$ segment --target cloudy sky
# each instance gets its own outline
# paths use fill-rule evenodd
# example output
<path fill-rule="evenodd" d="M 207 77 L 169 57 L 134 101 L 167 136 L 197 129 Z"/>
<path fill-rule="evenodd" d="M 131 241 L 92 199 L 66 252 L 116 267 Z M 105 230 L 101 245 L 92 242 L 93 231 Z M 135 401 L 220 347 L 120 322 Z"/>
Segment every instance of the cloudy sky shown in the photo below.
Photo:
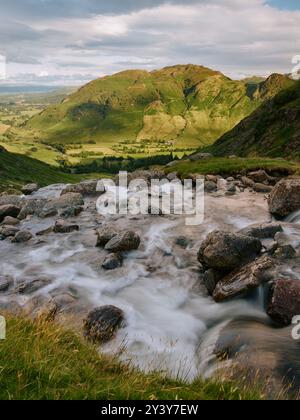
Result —
<path fill-rule="evenodd" d="M 73 85 L 83 83 L 94 78 L 130 68 L 154 69 L 169 65 L 187 63 L 202 64 L 221 71 L 234 78 L 239 78 L 249 75 L 267 75 L 273 72 L 292 72 L 292 57 L 300 54 L 300 0 L 105 0 L 0 0 L 0 54 L 6 57 L 6 80 L 0 83 Z"/>

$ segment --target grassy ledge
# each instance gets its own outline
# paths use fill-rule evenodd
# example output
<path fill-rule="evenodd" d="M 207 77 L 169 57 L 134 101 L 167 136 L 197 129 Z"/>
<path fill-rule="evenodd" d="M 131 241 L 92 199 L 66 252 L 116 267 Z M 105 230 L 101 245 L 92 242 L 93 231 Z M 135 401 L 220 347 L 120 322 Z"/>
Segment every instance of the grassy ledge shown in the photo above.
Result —
<path fill-rule="evenodd" d="M 268 170 L 286 170 L 296 174 L 300 174 L 300 163 L 295 163 L 287 161 L 283 159 L 252 158 L 241 158 L 216 157 L 205 160 L 199 160 L 194 162 L 189 160 L 180 161 L 171 167 L 166 168 L 166 173 L 177 172 L 182 177 L 187 177 L 192 174 L 200 174 L 205 175 L 209 174 L 229 176 L 237 174 L 243 171 L 252 171 L 261 169 Z"/>
<path fill-rule="evenodd" d="M 191 384 L 165 379 L 159 374 L 146 375 L 122 365 L 114 359 L 98 354 L 95 347 L 85 342 L 73 332 L 67 331 L 55 324 L 29 320 L 24 318 L 8 315 L 7 320 L 7 339 L 0 342 L 0 400 L 106 400 L 137 400 L 141 399 L 152 400 L 174 400 L 178 399 L 199 400 L 252 400 L 263 399 L 263 395 L 258 390 L 250 390 L 230 382 L 204 381 L 198 380 Z"/>

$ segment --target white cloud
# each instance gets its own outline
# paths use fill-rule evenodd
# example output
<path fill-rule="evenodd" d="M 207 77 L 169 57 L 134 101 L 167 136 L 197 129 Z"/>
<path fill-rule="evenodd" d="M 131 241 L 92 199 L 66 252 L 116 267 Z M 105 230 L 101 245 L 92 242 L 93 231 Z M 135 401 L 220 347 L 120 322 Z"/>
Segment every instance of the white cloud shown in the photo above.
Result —
<path fill-rule="evenodd" d="M 185 5 L 179 4 L 164 4 L 156 7 L 111 15 L 101 14 L 80 18 L 33 19 L 23 22 L 28 28 L 28 39 L 21 41 L 18 32 L 7 46 L 7 56 L 15 58 L 17 63 L 21 44 L 22 55 L 31 59 L 27 66 L 31 73 L 47 72 L 51 76 L 58 75 L 58 77 L 84 73 L 97 75 L 117 71 L 131 66 L 149 69 L 166 65 L 191 62 L 215 68 L 235 77 L 252 74 L 267 74 L 273 72 L 290 72 L 292 56 L 300 53 L 300 11 L 279 10 L 271 7 L 263 0 L 252 0 L 248 3 L 244 0 L 199 0 L 189 2 Z M 11 69 L 12 72 L 21 73 L 16 63 Z"/>

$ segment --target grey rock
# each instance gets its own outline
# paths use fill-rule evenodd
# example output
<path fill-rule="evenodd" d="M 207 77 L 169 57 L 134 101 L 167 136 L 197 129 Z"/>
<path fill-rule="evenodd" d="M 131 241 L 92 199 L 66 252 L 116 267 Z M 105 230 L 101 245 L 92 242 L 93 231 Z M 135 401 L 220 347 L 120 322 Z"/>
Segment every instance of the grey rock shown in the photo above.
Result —
<path fill-rule="evenodd" d="M 295 178 L 290 178 L 282 180 L 278 183 L 276 185 L 270 195 L 268 201 L 270 213 L 276 216 L 281 218 L 285 217 L 294 212 L 300 209 L 300 177 Z"/>
<path fill-rule="evenodd" d="M 267 312 L 270 317 L 275 321 L 280 324 L 284 326 L 290 325 L 294 316 L 300 315 L 300 281 L 298 280 L 279 279 L 272 284 L 269 295 L 268 302 L 268 307 Z"/>
<path fill-rule="evenodd" d="M 71 218 L 76 217 L 81 213 L 83 212 L 84 208 L 81 206 L 73 206 L 68 208 L 62 212 L 61 212 L 60 216 L 64 218 Z"/>
<path fill-rule="evenodd" d="M 265 282 L 269 281 L 271 278 L 270 270 L 276 265 L 271 258 L 264 256 L 248 264 L 244 267 L 235 271 L 234 271 L 218 282 L 214 291 L 213 295 L 215 302 L 220 302 L 237 297 L 238 296 L 245 295 Z"/>
<path fill-rule="evenodd" d="M 66 187 L 62 192 L 61 195 L 64 195 L 70 193 L 79 193 L 83 195 L 92 195 L 101 194 L 105 193 L 105 189 L 104 185 L 101 181 L 95 180 L 88 180 L 82 182 L 78 184 L 71 184 L 67 186 Z"/>
<path fill-rule="evenodd" d="M 110 341 L 115 335 L 118 329 L 121 328 L 124 322 L 124 312 L 120 309 L 114 306 L 105 306 L 95 309 L 89 313 L 87 317 L 84 321 L 84 337 L 94 342 L 103 343 Z"/>
<path fill-rule="evenodd" d="M 51 284 L 52 280 L 48 277 L 44 276 L 40 276 L 40 277 L 26 279 L 20 283 L 19 284 L 16 289 L 16 292 L 21 294 L 25 294 L 26 295 L 31 294 Z"/>
<path fill-rule="evenodd" d="M 229 272 L 241 266 L 242 264 L 252 260 L 261 252 L 262 245 L 259 239 L 248 236 L 221 231 L 215 231 L 210 233 L 206 239 L 202 244 L 199 251 L 198 256 L 199 261 L 206 267 Z"/>
<path fill-rule="evenodd" d="M 35 192 L 39 189 L 38 185 L 35 183 L 30 183 L 32 184 L 28 184 L 23 187 L 22 190 L 21 190 L 24 195 L 30 195 Z"/>
<path fill-rule="evenodd" d="M 4 238 L 14 237 L 19 231 L 19 229 L 17 227 L 13 226 L 9 226 L 3 225 L 0 229 L 0 236 L 2 236 Z"/>
<path fill-rule="evenodd" d="M 217 191 L 218 188 L 216 183 L 211 181 L 205 181 L 204 188 L 206 193 L 207 192 L 209 193 Z"/>
<path fill-rule="evenodd" d="M 114 252 L 124 252 L 129 251 L 136 250 L 139 248 L 140 244 L 140 239 L 139 235 L 135 232 L 131 231 L 126 231 L 114 237 L 106 244 L 105 248 L 107 251 Z"/>
<path fill-rule="evenodd" d="M 21 208 L 11 204 L 7 204 L 9 205 L 4 205 L 0 206 L 0 222 L 2 222 L 3 221 L 5 217 L 9 216 L 15 218 L 17 218 L 21 210 Z"/>
<path fill-rule="evenodd" d="M 28 231 L 19 231 L 15 236 L 14 240 L 13 241 L 17 243 L 23 243 L 27 242 L 32 239 L 33 235 Z"/>
<path fill-rule="evenodd" d="M 293 246 L 289 244 L 287 245 L 278 246 L 274 253 L 274 256 L 279 259 L 286 260 L 294 258 L 296 255 L 296 251 L 293 247 Z"/>
<path fill-rule="evenodd" d="M 96 246 L 101 247 L 105 247 L 106 244 L 118 234 L 115 230 L 115 229 L 109 226 L 105 226 L 101 228 L 96 230 L 97 238 L 97 242 Z"/>
<path fill-rule="evenodd" d="M 114 253 L 107 255 L 104 260 L 102 266 L 105 270 L 113 270 L 122 266 L 122 258 L 120 255 L 120 254 L 119 254 Z"/>
<path fill-rule="evenodd" d="M 79 226 L 75 224 L 68 224 L 63 220 L 60 220 L 56 221 L 53 231 L 55 233 L 60 233 L 64 234 L 66 233 L 70 233 L 74 231 L 79 231 Z"/>
<path fill-rule="evenodd" d="M 71 207 L 83 206 L 84 205 L 84 201 L 82 195 L 79 193 L 67 193 L 63 195 L 60 198 L 52 200 L 46 204 L 43 208 L 42 212 L 40 213 L 40 217 L 49 217 L 54 215 L 58 213 L 57 212 L 61 210 L 65 210 Z"/>
<path fill-rule="evenodd" d="M 20 220 L 16 218 L 10 216 L 6 216 L 3 220 L 1 224 L 2 225 L 17 226 L 20 222 Z"/>
<path fill-rule="evenodd" d="M 205 271 L 203 278 L 204 283 L 209 294 L 210 295 L 212 296 L 216 287 L 217 283 L 221 280 L 222 276 L 223 275 L 219 272 L 213 269 L 208 269 L 210 270 Z"/>
<path fill-rule="evenodd" d="M 25 219 L 29 216 L 39 216 L 47 202 L 47 200 L 45 199 L 29 199 L 23 206 L 20 213 L 18 217 L 21 221 Z"/>

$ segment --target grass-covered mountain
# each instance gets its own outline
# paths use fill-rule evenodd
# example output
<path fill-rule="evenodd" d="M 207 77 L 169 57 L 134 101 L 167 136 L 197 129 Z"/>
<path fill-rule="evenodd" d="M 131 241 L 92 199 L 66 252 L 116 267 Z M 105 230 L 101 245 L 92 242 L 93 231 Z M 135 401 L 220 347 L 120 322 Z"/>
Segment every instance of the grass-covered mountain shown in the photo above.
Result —
<path fill-rule="evenodd" d="M 50 144 L 95 144 L 110 147 L 115 144 L 121 143 L 126 145 L 136 142 L 167 142 L 171 148 L 185 147 L 196 148 L 210 144 L 250 114 L 263 102 L 291 83 L 287 76 L 273 75 L 266 81 L 258 83 L 231 80 L 219 72 L 201 66 L 189 65 L 179 65 L 152 72 L 142 71 L 127 71 L 93 81 L 69 96 L 59 105 L 50 107 L 28 121 L 24 128 L 33 131 L 36 137 Z"/>
<path fill-rule="evenodd" d="M 233 154 L 241 156 L 254 156 L 283 157 L 291 159 L 300 159 L 300 82 L 296 82 L 288 89 L 282 91 L 273 98 L 266 102 L 247 118 L 245 119 L 232 130 L 220 138 L 209 150 L 217 156 L 223 156 Z"/>

